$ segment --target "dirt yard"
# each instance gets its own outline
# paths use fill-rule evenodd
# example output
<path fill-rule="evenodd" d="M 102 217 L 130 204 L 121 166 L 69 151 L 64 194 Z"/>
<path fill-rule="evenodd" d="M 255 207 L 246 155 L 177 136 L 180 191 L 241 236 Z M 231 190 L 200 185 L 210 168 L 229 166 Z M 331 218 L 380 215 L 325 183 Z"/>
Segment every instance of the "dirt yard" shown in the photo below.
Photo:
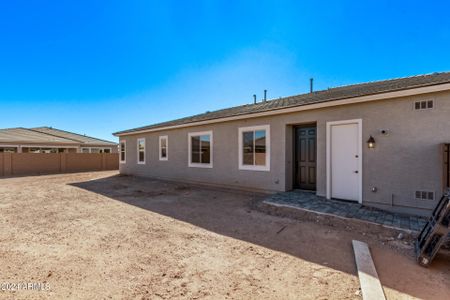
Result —
<path fill-rule="evenodd" d="M 103 298 L 130 299 L 355 299 L 361 298 L 351 242 L 352 238 L 368 242 L 382 283 L 388 299 L 447 299 L 450 294 L 450 258 L 441 254 L 429 269 L 419 267 L 414 261 L 410 239 L 397 240 L 395 233 L 379 228 L 344 222 L 334 223 L 324 219 L 304 220 L 269 215 L 253 209 L 261 195 L 121 176 L 114 172 L 72 174 L 0 179 L 0 283 L 4 288 L 6 283 L 48 283 L 47 289 L 39 291 L 25 290 L 16 291 L 0 290 L 0 298 L 72 298 L 95 299 Z"/>

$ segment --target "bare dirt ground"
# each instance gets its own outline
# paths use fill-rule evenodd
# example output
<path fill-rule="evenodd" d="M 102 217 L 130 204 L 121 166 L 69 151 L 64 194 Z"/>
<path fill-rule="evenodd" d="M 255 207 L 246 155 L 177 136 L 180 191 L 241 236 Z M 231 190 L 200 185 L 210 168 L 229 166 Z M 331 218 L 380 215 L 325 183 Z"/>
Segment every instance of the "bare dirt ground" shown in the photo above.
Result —
<path fill-rule="evenodd" d="M 351 299 L 361 298 L 351 242 L 356 239 L 368 242 L 385 292 L 389 299 L 415 298 L 430 299 L 447 299 L 450 294 L 450 258 L 441 254 L 428 270 L 415 264 L 410 239 L 397 240 L 392 232 L 377 228 L 349 222 L 333 222 L 322 218 L 303 220 L 269 215 L 253 209 L 261 195 L 144 179 L 117 176 L 115 172 L 86 173 L 0 179 L 0 283 L 45 282 L 50 286 L 48 291 L 0 291 L 0 298 L 20 298 L 147 299 Z"/>

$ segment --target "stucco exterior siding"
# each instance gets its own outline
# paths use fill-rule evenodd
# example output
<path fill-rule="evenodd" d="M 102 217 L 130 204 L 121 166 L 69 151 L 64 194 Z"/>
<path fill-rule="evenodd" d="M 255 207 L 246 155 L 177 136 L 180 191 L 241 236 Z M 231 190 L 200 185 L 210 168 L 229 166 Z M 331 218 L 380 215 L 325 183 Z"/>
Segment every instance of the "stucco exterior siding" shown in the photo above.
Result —
<path fill-rule="evenodd" d="M 293 113 L 240 120 L 147 133 L 122 136 L 118 139 L 126 141 L 126 163 L 120 164 L 120 173 L 149 177 L 155 177 L 176 180 L 198 182 L 256 190 L 283 191 L 292 189 L 293 178 L 293 126 L 304 124 L 317 124 L 317 194 L 325 197 L 327 188 L 326 175 L 326 128 L 327 122 L 357 119 L 362 119 L 362 156 L 363 204 L 375 206 L 391 210 L 428 215 L 430 209 L 435 205 L 437 200 L 415 200 L 414 195 L 415 190 L 433 191 L 438 198 L 442 191 L 442 165 L 441 144 L 450 142 L 450 92 L 439 92 L 430 94 L 330 107 Z M 271 150 L 270 171 L 259 171 L 239 170 L 238 127 L 270 125 L 270 146 Z M 196 168 L 188 166 L 188 132 L 213 131 L 213 168 Z M 138 138 L 146 138 L 146 164 L 138 165 L 136 144 Z M 168 135 L 168 161 L 159 161 L 159 136 Z M 419 111 L 414 110 L 414 101 L 434 99 L 434 109 Z M 371 134 L 376 139 L 376 147 L 369 150 L 365 142 Z M 380 129 L 388 129 L 389 135 L 381 135 Z M 371 192 L 373 187 L 377 187 L 377 192 Z"/>

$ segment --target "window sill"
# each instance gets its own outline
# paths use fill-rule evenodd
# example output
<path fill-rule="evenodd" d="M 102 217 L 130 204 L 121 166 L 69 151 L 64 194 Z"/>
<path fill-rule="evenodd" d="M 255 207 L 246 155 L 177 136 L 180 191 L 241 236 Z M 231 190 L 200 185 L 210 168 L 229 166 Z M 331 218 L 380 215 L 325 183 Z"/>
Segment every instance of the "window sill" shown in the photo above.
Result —
<path fill-rule="evenodd" d="M 240 165 L 239 168 L 239 170 L 254 171 L 261 171 L 270 172 L 270 167 L 266 166 L 260 166 L 244 165 Z"/>
<path fill-rule="evenodd" d="M 211 164 L 207 164 L 193 163 L 189 163 L 188 167 L 189 165 L 189 167 L 198 168 L 213 168 L 213 165 Z"/>

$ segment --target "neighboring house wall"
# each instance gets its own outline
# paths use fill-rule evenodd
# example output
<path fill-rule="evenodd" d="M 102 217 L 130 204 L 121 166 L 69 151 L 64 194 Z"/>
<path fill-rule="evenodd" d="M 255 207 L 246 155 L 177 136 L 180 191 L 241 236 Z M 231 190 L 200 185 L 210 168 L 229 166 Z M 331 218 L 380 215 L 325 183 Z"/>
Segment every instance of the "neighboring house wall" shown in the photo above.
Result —
<path fill-rule="evenodd" d="M 206 183 L 260 190 L 282 191 L 292 189 L 293 159 L 293 125 L 317 123 L 317 195 L 326 196 L 326 122 L 356 119 L 362 119 L 363 167 L 363 204 L 409 213 L 427 214 L 435 205 L 442 191 L 442 165 L 441 144 L 450 142 L 450 91 L 430 94 L 325 108 L 294 113 L 227 122 L 119 137 L 119 141 L 126 140 L 126 163 L 120 165 L 120 173 Z M 270 171 L 238 170 L 238 127 L 270 125 L 270 140 L 271 158 Z M 200 168 L 188 167 L 188 132 L 213 131 L 213 168 Z M 138 138 L 146 138 L 146 164 L 137 164 L 137 151 L 136 144 Z M 168 161 L 159 161 L 159 136 L 168 136 Z M 414 107 L 414 101 L 434 99 L 434 108 L 430 110 L 416 111 Z M 415 190 L 435 191 L 435 200 L 415 200 L 414 195 Z M 376 147 L 369 150 L 365 142 L 371 134 L 376 140 Z M 379 133 L 381 129 L 389 129 L 389 135 L 384 136 Z M 371 191 L 372 187 L 378 188 L 376 193 Z"/>

